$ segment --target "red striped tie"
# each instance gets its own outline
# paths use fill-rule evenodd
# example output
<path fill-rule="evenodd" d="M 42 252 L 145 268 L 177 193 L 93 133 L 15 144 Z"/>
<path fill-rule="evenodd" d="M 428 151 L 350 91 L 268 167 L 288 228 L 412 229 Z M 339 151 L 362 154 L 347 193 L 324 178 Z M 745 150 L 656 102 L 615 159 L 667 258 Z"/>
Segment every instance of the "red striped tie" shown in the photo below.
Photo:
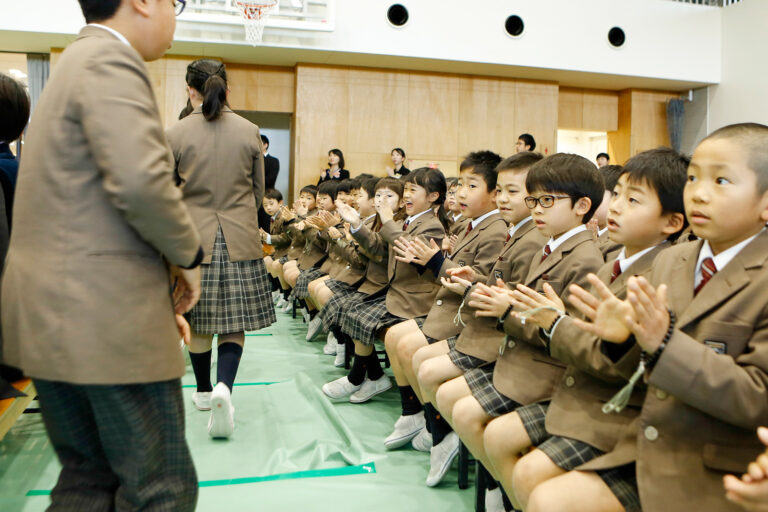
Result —
<path fill-rule="evenodd" d="M 699 284 L 694 291 L 694 295 L 698 294 L 698 293 L 707 283 L 713 276 L 717 271 L 714 260 L 710 257 L 703 259 L 701 266 L 701 280 Z"/>
<path fill-rule="evenodd" d="M 470 222 L 467 227 L 465 234 L 465 236 L 469 234 L 472 230 L 473 229 L 472 224 L 471 222 Z"/>
<path fill-rule="evenodd" d="M 511 234 L 508 233 L 506 237 L 505 244 L 509 242 L 511 239 Z"/>
<path fill-rule="evenodd" d="M 551 250 L 549 244 L 545 245 L 544 250 L 542 257 L 540 261 L 542 262 L 551 254 Z"/>
<path fill-rule="evenodd" d="M 618 259 L 614 262 L 613 266 L 613 270 L 611 276 L 610 282 L 613 283 L 618 277 L 622 272 L 621 266 L 619 261 Z"/>
<path fill-rule="evenodd" d="M 409 225 L 410 221 L 411 220 L 407 220 L 403 225 L 402 230 L 405 231 L 406 231 Z"/>

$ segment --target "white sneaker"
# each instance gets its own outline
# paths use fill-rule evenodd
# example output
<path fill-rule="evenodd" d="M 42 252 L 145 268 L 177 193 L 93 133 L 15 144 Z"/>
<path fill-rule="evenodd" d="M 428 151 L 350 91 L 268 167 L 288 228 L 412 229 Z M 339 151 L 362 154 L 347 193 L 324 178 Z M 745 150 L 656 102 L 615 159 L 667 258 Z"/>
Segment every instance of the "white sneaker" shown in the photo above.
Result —
<path fill-rule="evenodd" d="M 234 408 L 231 401 L 231 394 L 228 387 L 220 381 L 214 388 L 211 394 L 211 414 L 208 425 L 208 433 L 213 438 L 228 438 L 232 436 L 234 429 Z"/>
<path fill-rule="evenodd" d="M 344 367 L 345 363 L 346 345 L 343 343 L 337 343 L 336 348 L 336 356 L 334 362 L 334 367 Z"/>
<path fill-rule="evenodd" d="M 197 409 L 203 411 L 207 411 L 211 409 L 211 392 L 198 392 L 196 391 L 192 393 L 192 400 L 194 404 Z"/>
<path fill-rule="evenodd" d="M 329 332 L 326 344 L 323 348 L 323 353 L 326 355 L 335 355 L 337 352 L 337 342 L 335 336 L 333 332 Z"/>
<path fill-rule="evenodd" d="M 306 341 L 310 341 L 322 330 L 323 326 L 321 318 L 318 313 L 315 318 L 310 321 L 308 325 L 308 329 L 306 337 Z"/>
<path fill-rule="evenodd" d="M 485 497 L 485 508 L 486 512 L 505 512 L 501 487 L 498 487 L 492 490 L 486 490 Z"/>
<path fill-rule="evenodd" d="M 354 385 L 349 381 L 347 376 L 345 376 L 327 383 L 322 386 L 322 391 L 329 397 L 335 399 L 339 399 L 347 397 L 361 388 L 361 385 Z"/>
<path fill-rule="evenodd" d="M 420 433 L 424 428 L 426 423 L 424 413 L 420 413 L 406 416 L 401 415 L 394 425 L 394 430 L 384 441 L 385 448 L 390 451 L 405 445 Z"/>
<path fill-rule="evenodd" d="M 273 304 L 276 304 L 280 296 L 278 291 L 277 290 L 273 290 L 272 295 Z"/>
<path fill-rule="evenodd" d="M 285 298 L 281 294 L 275 304 L 275 309 L 280 309 L 285 307 L 286 303 L 286 302 Z"/>
<path fill-rule="evenodd" d="M 412 447 L 417 451 L 429 453 L 433 445 L 433 441 L 432 434 L 425 428 L 418 433 L 411 441 Z"/>
<path fill-rule="evenodd" d="M 284 302 L 286 302 L 284 307 L 283 310 L 284 313 L 291 313 L 291 311 L 293 307 L 293 303 L 291 300 L 287 300 Z"/>
<path fill-rule="evenodd" d="M 437 445 L 432 447 L 430 451 L 430 470 L 425 483 L 430 487 L 433 487 L 440 483 L 449 469 L 453 461 L 458 454 L 460 442 L 458 436 L 455 432 L 451 432 Z"/>
<path fill-rule="evenodd" d="M 360 390 L 354 393 L 350 397 L 350 403 L 363 403 L 369 400 L 375 396 L 389 390 L 392 386 L 391 381 L 387 375 L 382 375 L 378 380 L 372 380 L 365 378 Z"/>
<path fill-rule="evenodd" d="M 303 309 L 302 310 L 302 315 L 304 322 L 308 324 L 310 323 L 312 319 L 310 314 L 308 310 L 305 308 Z"/>

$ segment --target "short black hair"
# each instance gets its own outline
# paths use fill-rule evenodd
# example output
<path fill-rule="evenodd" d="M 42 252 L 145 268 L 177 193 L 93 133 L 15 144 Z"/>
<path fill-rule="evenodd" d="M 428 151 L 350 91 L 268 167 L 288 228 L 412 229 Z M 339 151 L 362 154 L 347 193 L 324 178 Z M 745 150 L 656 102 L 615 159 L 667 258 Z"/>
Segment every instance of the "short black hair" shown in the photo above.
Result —
<path fill-rule="evenodd" d="M 542 160 L 531 167 L 526 177 L 526 188 L 529 194 L 535 192 L 560 193 L 570 196 L 573 205 L 582 197 L 588 197 L 591 201 L 591 208 L 582 218 L 583 223 L 587 223 L 598 209 L 603 198 L 605 189 L 603 177 L 594 164 L 585 158 L 575 154 L 557 153 Z"/>
<path fill-rule="evenodd" d="M 334 154 L 339 157 L 339 164 L 338 162 L 339 169 L 344 169 L 345 167 L 345 160 L 343 154 L 343 153 L 340 149 L 336 148 L 329 150 L 328 155 Z"/>
<path fill-rule="evenodd" d="M 377 177 L 369 173 L 362 173 L 360 174 L 355 176 L 354 178 L 362 182 L 363 181 L 367 179 L 375 178 Z"/>
<path fill-rule="evenodd" d="M 515 154 L 503 160 L 498 164 L 496 169 L 498 173 L 505 171 L 511 171 L 526 170 L 544 158 L 544 156 L 540 153 L 529 151 L 524 151 Z"/>
<path fill-rule="evenodd" d="M 114 16 L 118 10 L 123 0 L 79 0 L 80 5 L 87 24 L 107 20 Z"/>
<path fill-rule="evenodd" d="M 747 155 L 747 161 L 750 169 L 756 174 L 759 194 L 764 193 L 768 188 L 768 126 L 757 123 L 739 123 L 722 127 L 703 139 L 702 142 L 712 139 L 730 139 L 742 147 Z"/>
<path fill-rule="evenodd" d="M 404 159 L 405 159 L 406 155 L 404 150 L 401 148 L 394 148 L 390 153 L 390 154 L 396 152 Z"/>
<path fill-rule="evenodd" d="M 518 140 L 522 140 L 526 146 L 530 146 L 530 149 L 527 151 L 533 151 L 536 147 L 536 143 L 534 137 L 530 134 L 526 133 L 522 133 L 518 138 Z"/>
<path fill-rule="evenodd" d="M 349 178 L 338 181 L 336 185 L 337 187 L 337 195 L 339 191 L 340 192 L 349 193 L 353 190 L 356 190 L 360 188 L 360 181 L 356 179 Z"/>
<path fill-rule="evenodd" d="M 318 190 L 317 186 L 313 185 L 307 185 L 300 189 L 300 194 L 305 193 L 311 194 L 312 196 L 316 198 L 318 191 Z"/>
<path fill-rule="evenodd" d="M 613 191 L 619 178 L 623 172 L 623 167 L 618 165 L 606 165 L 599 168 L 599 170 L 602 174 L 605 182 L 605 190 L 609 191 Z"/>
<path fill-rule="evenodd" d="M 338 189 L 339 191 L 339 184 L 338 180 L 327 180 L 319 184 L 317 191 L 317 195 L 323 194 L 330 196 L 332 200 L 336 200 Z"/>
<path fill-rule="evenodd" d="M 456 187 L 459 185 L 459 181 L 457 177 L 448 177 L 450 178 L 446 178 L 446 183 L 448 191 L 449 190 L 454 187 Z"/>
<path fill-rule="evenodd" d="M 380 179 L 375 177 L 365 179 L 361 180 L 361 184 L 360 189 L 365 191 L 369 198 L 374 198 L 375 194 L 376 187 Z"/>
<path fill-rule="evenodd" d="M 268 146 L 270 143 L 269 138 L 265 135 L 264 134 L 260 134 L 261 140 L 263 144 L 267 144 Z"/>
<path fill-rule="evenodd" d="M 496 186 L 497 176 L 496 167 L 502 160 L 499 154 L 487 150 L 469 153 L 460 164 L 460 172 L 470 168 L 472 173 L 481 177 L 486 183 L 488 192 L 494 191 Z"/>
<path fill-rule="evenodd" d="M 279 201 L 283 201 L 283 197 L 282 193 L 278 190 L 272 188 L 267 190 L 264 197 L 269 199 L 273 199 Z"/>
<path fill-rule="evenodd" d="M 602 157 L 603 157 L 607 160 L 610 161 L 610 157 L 607 153 L 603 152 L 597 153 L 596 160 Z"/>
<path fill-rule="evenodd" d="M 30 99 L 23 85 L 14 79 L 7 75 L 0 73 L 0 118 L 2 121 L 0 124 L 0 141 L 10 143 L 18 139 L 23 132 L 29 119 L 30 111 Z"/>
<path fill-rule="evenodd" d="M 669 147 L 661 147 L 642 152 L 630 158 L 623 168 L 621 175 L 627 175 L 628 182 L 638 184 L 645 184 L 654 190 L 657 194 L 662 207 L 662 213 L 681 213 L 685 215 L 683 196 L 683 190 L 687 181 L 687 171 L 690 161 L 689 157 Z"/>

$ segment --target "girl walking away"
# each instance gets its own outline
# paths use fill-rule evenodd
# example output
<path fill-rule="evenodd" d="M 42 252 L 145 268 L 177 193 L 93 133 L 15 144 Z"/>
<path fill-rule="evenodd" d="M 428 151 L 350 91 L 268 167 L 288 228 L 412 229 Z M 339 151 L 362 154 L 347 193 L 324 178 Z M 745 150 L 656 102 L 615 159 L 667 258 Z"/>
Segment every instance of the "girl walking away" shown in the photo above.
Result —
<path fill-rule="evenodd" d="M 192 399 L 199 410 L 212 410 L 208 426 L 210 437 L 229 438 L 234 431 L 234 408 L 230 399 L 244 344 L 244 333 L 268 327 L 275 321 L 270 282 L 263 259 L 257 212 L 264 195 L 263 149 L 258 127 L 232 112 L 227 103 L 227 77 L 224 64 L 214 60 L 196 60 L 187 67 L 186 81 L 193 112 L 168 131 L 168 138 L 176 161 L 176 178 L 201 237 L 205 254 L 202 267 L 202 293 L 200 302 L 188 315 L 193 334 L 189 352 L 198 388 Z M 217 384 L 213 387 L 210 378 L 211 350 L 214 333 L 218 335 Z"/>

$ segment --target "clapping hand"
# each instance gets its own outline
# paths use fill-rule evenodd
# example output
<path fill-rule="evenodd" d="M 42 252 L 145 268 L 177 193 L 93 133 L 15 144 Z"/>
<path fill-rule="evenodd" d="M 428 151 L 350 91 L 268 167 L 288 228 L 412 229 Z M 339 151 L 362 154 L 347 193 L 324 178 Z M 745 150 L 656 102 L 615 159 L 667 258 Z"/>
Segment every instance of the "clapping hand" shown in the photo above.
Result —
<path fill-rule="evenodd" d="M 336 227 L 332 226 L 328 228 L 328 235 L 331 239 L 336 240 L 342 238 L 343 235 Z"/>
<path fill-rule="evenodd" d="M 303 217 L 307 215 L 308 211 L 307 207 L 301 202 L 299 201 L 295 201 L 293 207 L 295 213 L 299 216 Z"/>
<path fill-rule="evenodd" d="M 414 263 L 425 266 L 436 253 L 440 252 L 440 248 L 434 240 L 430 238 L 430 243 L 428 246 L 425 242 L 418 238 L 413 239 L 407 242 L 402 239 L 405 237 L 401 237 L 396 240 L 395 244 L 396 260 L 408 263 Z"/>
<path fill-rule="evenodd" d="M 448 237 L 443 239 L 441 249 L 449 254 L 453 252 L 458 236 L 454 234 Z"/>
<path fill-rule="evenodd" d="M 296 217 L 295 213 L 290 209 L 284 206 L 280 208 L 280 215 L 282 219 L 286 222 L 290 221 Z"/>
<path fill-rule="evenodd" d="M 454 276 L 449 279 L 441 276 L 441 282 L 442 286 L 452 292 L 463 296 L 467 289 L 472 286 L 472 282 L 466 280 L 455 276 Z"/>
<path fill-rule="evenodd" d="M 379 215 L 381 222 L 385 223 L 394 219 L 394 212 L 390 206 L 390 205 L 383 201 L 376 206 L 376 210 Z"/>
<path fill-rule="evenodd" d="M 522 312 L 514 314 L 516 316 L 534 324 L 543 329 L 549 329 L 553 324 L 559 315 L 565 313 L 565 307 L 563 302 L 551 286 L 547 282 L 543 286 L 544 294 L 539 293 L 535 290 L 521 284 L 517 285 L 516 290 L 510 291 L 514 305 Z"/>
<path fill-rule="evenodd" d="M 593 239 L 596 243 L 599 238 L 599 224 L 598 219 L 594 218 L 587 222 L 586 227 L 592 234 Z"/>
<path fill-rule="evenodd" d="M 460 278 L 467 281 L 471 282 L 475 282 L 477 279 L 477 275 L 473 268 L 469 266 L 462 266 L 462 267 L 447 269 L 446 273 L 452 277 Z"/>
<path fill-rule="evenodd" d="M 585 331 L 595 335 L 606 341 L 616 343 L 623 343 L 632 335 L 626 320 L 634 317 L 634 312 L 629 302 L 618 299 L 600 279 L 595 274 L 589 274 L 588 279 L 596 291 L 597 297 L 577 285 L 571 285 L 569 289 L 571 293 L 568 299 L 589 321 L 585 321 L 577 318 L 572 319 L 575 325 Z"/>
<path fill-rule="evenodd" d="M 268 233 L 261 228 L 259 228 L 260 234 L 263 243 L 267 241 Z"/>
<path fill-rule="evenodd" d="M 483 317 L 500 318 L 507 310 L 513 304 L 511 295 L 506 287 L 502 288 L 498 286 L 490 287 L 482 283 L 477 283 L 475 291 L 471 292 L 469 306 L 477 310 L 474 315 L 477 317 Z"/>
<path fill-rule="evenodd" d="M 354 208 L 339 200 L 336 200 L 335 203 L 336 207 L 336 211 L 343 220 L 347 222 L 353 227 L 358 230 L 362 222 L 358 211 L 354 209 Z"/>
<path fill-rule="evenodd" d="M 627 284 L 628 298 L 634 314 L 626 318 L 625 322 L 629 327 L 634 335 L 637 342 L 646 352 L 653 353 L 659 348 L 669 328 L 670 318 L 667 302 L 667 286 L 663 284 L 656 289 L 643 277 L 630 277 Z"/>
<path fill-rule="evenodd" d="M 755 461 L 749 464 L 747 471 L 740 479 L 732 475 L 725 475 L 724 480 L 724 487 L 726 491 L 726 498 L 730 501 L 739 505 L 746 510 L 752 512 L 768 512 L 768 450 L 757 457 Z M 763 444 L 768 446 L 768 428 L 759 427 L 757 431 L 758 437 Z"/>

